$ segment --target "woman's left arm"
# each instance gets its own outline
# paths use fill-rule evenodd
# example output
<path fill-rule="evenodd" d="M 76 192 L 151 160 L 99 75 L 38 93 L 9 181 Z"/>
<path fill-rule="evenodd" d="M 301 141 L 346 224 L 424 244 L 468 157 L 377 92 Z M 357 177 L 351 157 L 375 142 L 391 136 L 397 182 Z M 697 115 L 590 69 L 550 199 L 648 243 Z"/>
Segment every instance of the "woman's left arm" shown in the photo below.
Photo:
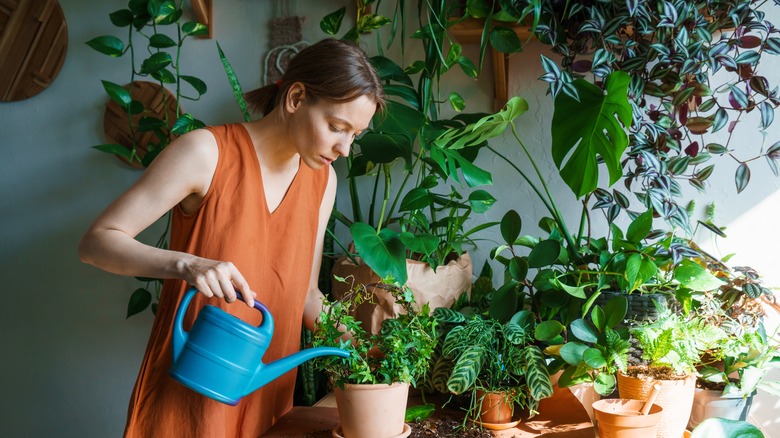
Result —
<path fill-rule="evenodd" d="M 312 331 L 316 320 L 322 312 L 324 296 L 318 287 L 319 273 L 322 259 L 323 245 L 324 238 L 328 222 L 334 205 L 337 185 L 335 170 L 330 166 L 327 188 L 326 188 L 320 208 L 317 234 L 309 286 L 305 305 L 304 309 L 303 320 L 305 327 Z"/>

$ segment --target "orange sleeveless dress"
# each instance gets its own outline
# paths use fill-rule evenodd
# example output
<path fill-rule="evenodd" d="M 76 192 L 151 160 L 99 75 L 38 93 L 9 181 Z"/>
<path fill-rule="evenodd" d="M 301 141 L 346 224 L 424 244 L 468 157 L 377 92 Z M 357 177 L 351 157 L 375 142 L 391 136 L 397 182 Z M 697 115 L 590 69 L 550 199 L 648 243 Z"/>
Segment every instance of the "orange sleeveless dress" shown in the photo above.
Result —
<path fill-rule="evenodd" d="M 303 312 L 314 254 L 319 210 L 328 179 L 328 166 L 314 171 L 302 163 L 283 200 L 272 214 L 267 208 L 258 158 L 247 131 L 241 124 L 235 124 L 208 128 L 218 141 L 219 156 L 212 182 L 200 208 L 192 215 L 187 215 L 177 206 L 173 211 L 170 241 L 171 249 L 212 259 L 233 262 L 273 315 L 275 324 L 274 336 L 263 359 L 267 363 L 298 351 Z M 166 279 L 144 359 L 130 401 L 125 436 L 142 438 L 159 437 L 183 438 L 196 437 L 220 438 L 259 437 L 292 407 L 295 369 L 243 398 L 235 408 L 210 399 L 185 387 L 167 375 L 172 360 L 171 335 L 175 312 L 187 286 L 183 281 Z M 184 327 L 188 331 L 199 309 L 207 302 L 221 308 L 254 325 L 261 324 L 260 313 L 239 302 L 228 304 L 223 300 L 196 294 L 186 316 Z"/>

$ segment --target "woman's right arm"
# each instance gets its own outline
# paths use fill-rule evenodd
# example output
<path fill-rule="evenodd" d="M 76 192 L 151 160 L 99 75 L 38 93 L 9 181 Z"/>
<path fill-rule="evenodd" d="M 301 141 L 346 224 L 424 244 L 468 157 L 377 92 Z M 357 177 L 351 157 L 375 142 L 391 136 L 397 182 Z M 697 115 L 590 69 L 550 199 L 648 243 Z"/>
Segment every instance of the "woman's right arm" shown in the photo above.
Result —
<path fill-rule="evenodd" d="M 178 204 L 196 207 L 206 194 L 215 171 L 218 158 L 218 150 L 215 138 L 208 130 L 197 130 L 184 135 L 173 142 L 160 153 L 135 184 L 106 208 L 89 228 L 80 242 L 79 253 L 82 261 L 116 274 L 141 277 L 181 279 L 198 288 L 203 295 L 222 297 L 229 302 L 236 301 L 236 289 L 242 290 L 247 305 L 252 306 L 255 294 L 235 266 L 228 261 L 216 261 L 181 252 L 166 250 L 144 244 L 135 239 L 137 235 Z"/>

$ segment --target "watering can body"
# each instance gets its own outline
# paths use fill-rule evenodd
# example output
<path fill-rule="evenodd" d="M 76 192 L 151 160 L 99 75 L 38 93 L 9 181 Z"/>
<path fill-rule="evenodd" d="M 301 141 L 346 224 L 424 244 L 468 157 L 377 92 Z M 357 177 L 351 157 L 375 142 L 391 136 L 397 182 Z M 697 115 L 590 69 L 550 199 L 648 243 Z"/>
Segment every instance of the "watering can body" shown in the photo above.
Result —
<path fill-rule="evenodd" d="M 177 311 L 174 323 L 172 339 L 173 349 L 173 362 L 168 374 L 182 384 L 210 398 L 229 405 L 236 405 L 242 397 L 256 390 L 308 360 L 318 356 L 332 355 L 347 357 L 349 353 L 338 348 L 320 347 L 304 350 L 268 364 L 262 363 L 262 357 L 270 344 L 273 333 L 273 318 L 267 308 L 260 301 L 255 301 L 255 308 L 262 313 L 263 320 L 260 326 L 255 327 L 214 306 L 207 305 L 202 308 L 189 332 L 184 331 L 182 325 L 186 310 L 197 290 L 192 288 L 186 292 Z"/>

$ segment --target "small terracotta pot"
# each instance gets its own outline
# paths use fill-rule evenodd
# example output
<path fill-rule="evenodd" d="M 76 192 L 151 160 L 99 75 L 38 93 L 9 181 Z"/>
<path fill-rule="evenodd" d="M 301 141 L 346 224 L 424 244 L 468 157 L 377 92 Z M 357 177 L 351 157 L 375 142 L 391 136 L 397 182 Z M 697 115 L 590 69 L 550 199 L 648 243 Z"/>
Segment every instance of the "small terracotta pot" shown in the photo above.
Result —
<path fill-rule="evenodd" d="M 345 438 L 362 438 L 366 437 L 379 438 L 392 438 L 400 436 L 405 432 L 405 425 L 404 421 L 408 395 L 409 383 L 395 383 L 391 385 L 383 384 L 345 384 L 343 389 L 336 387 L 334 391 L 340 420 L 340 430 Z"/>
<path fill-rule="evenodd" d="M 661 384 L 661 389 L 654 403 L 662 407 L 664 412 L 658 425 L 658 438 L 680 438 L 686 428 L 692 407 L 695 387 L 695 376 L 691 375 L 682 380 L 655 380 L 651 378 L 640 379 L 617 372 L 617 380 L 619 393 L 621 398 L 632 399 L 646 401 L 652 391 L 653 384 Z"/>
<path fill-rule="evenodd" d="M 480 409 L 476 421 L 483 423 L 496 424 L 511 423 L 514 411 L 513 401 L 510 395 L 506 391 L 490 392 L 486 392 L 481 390 L 477 390 L 475 395 L 477 400 L 480 404 Z"/>
<path fill-rule="evenodd" d="M 625 399 L 604 399 L 593 403 L 599 438 L 656 438 L 658 424 L 661 419 L 663 408 L 655 404 L 653 404 L 648 415 L 641 415 L 641 410 L 645 403 L 645 401 Z"/>

